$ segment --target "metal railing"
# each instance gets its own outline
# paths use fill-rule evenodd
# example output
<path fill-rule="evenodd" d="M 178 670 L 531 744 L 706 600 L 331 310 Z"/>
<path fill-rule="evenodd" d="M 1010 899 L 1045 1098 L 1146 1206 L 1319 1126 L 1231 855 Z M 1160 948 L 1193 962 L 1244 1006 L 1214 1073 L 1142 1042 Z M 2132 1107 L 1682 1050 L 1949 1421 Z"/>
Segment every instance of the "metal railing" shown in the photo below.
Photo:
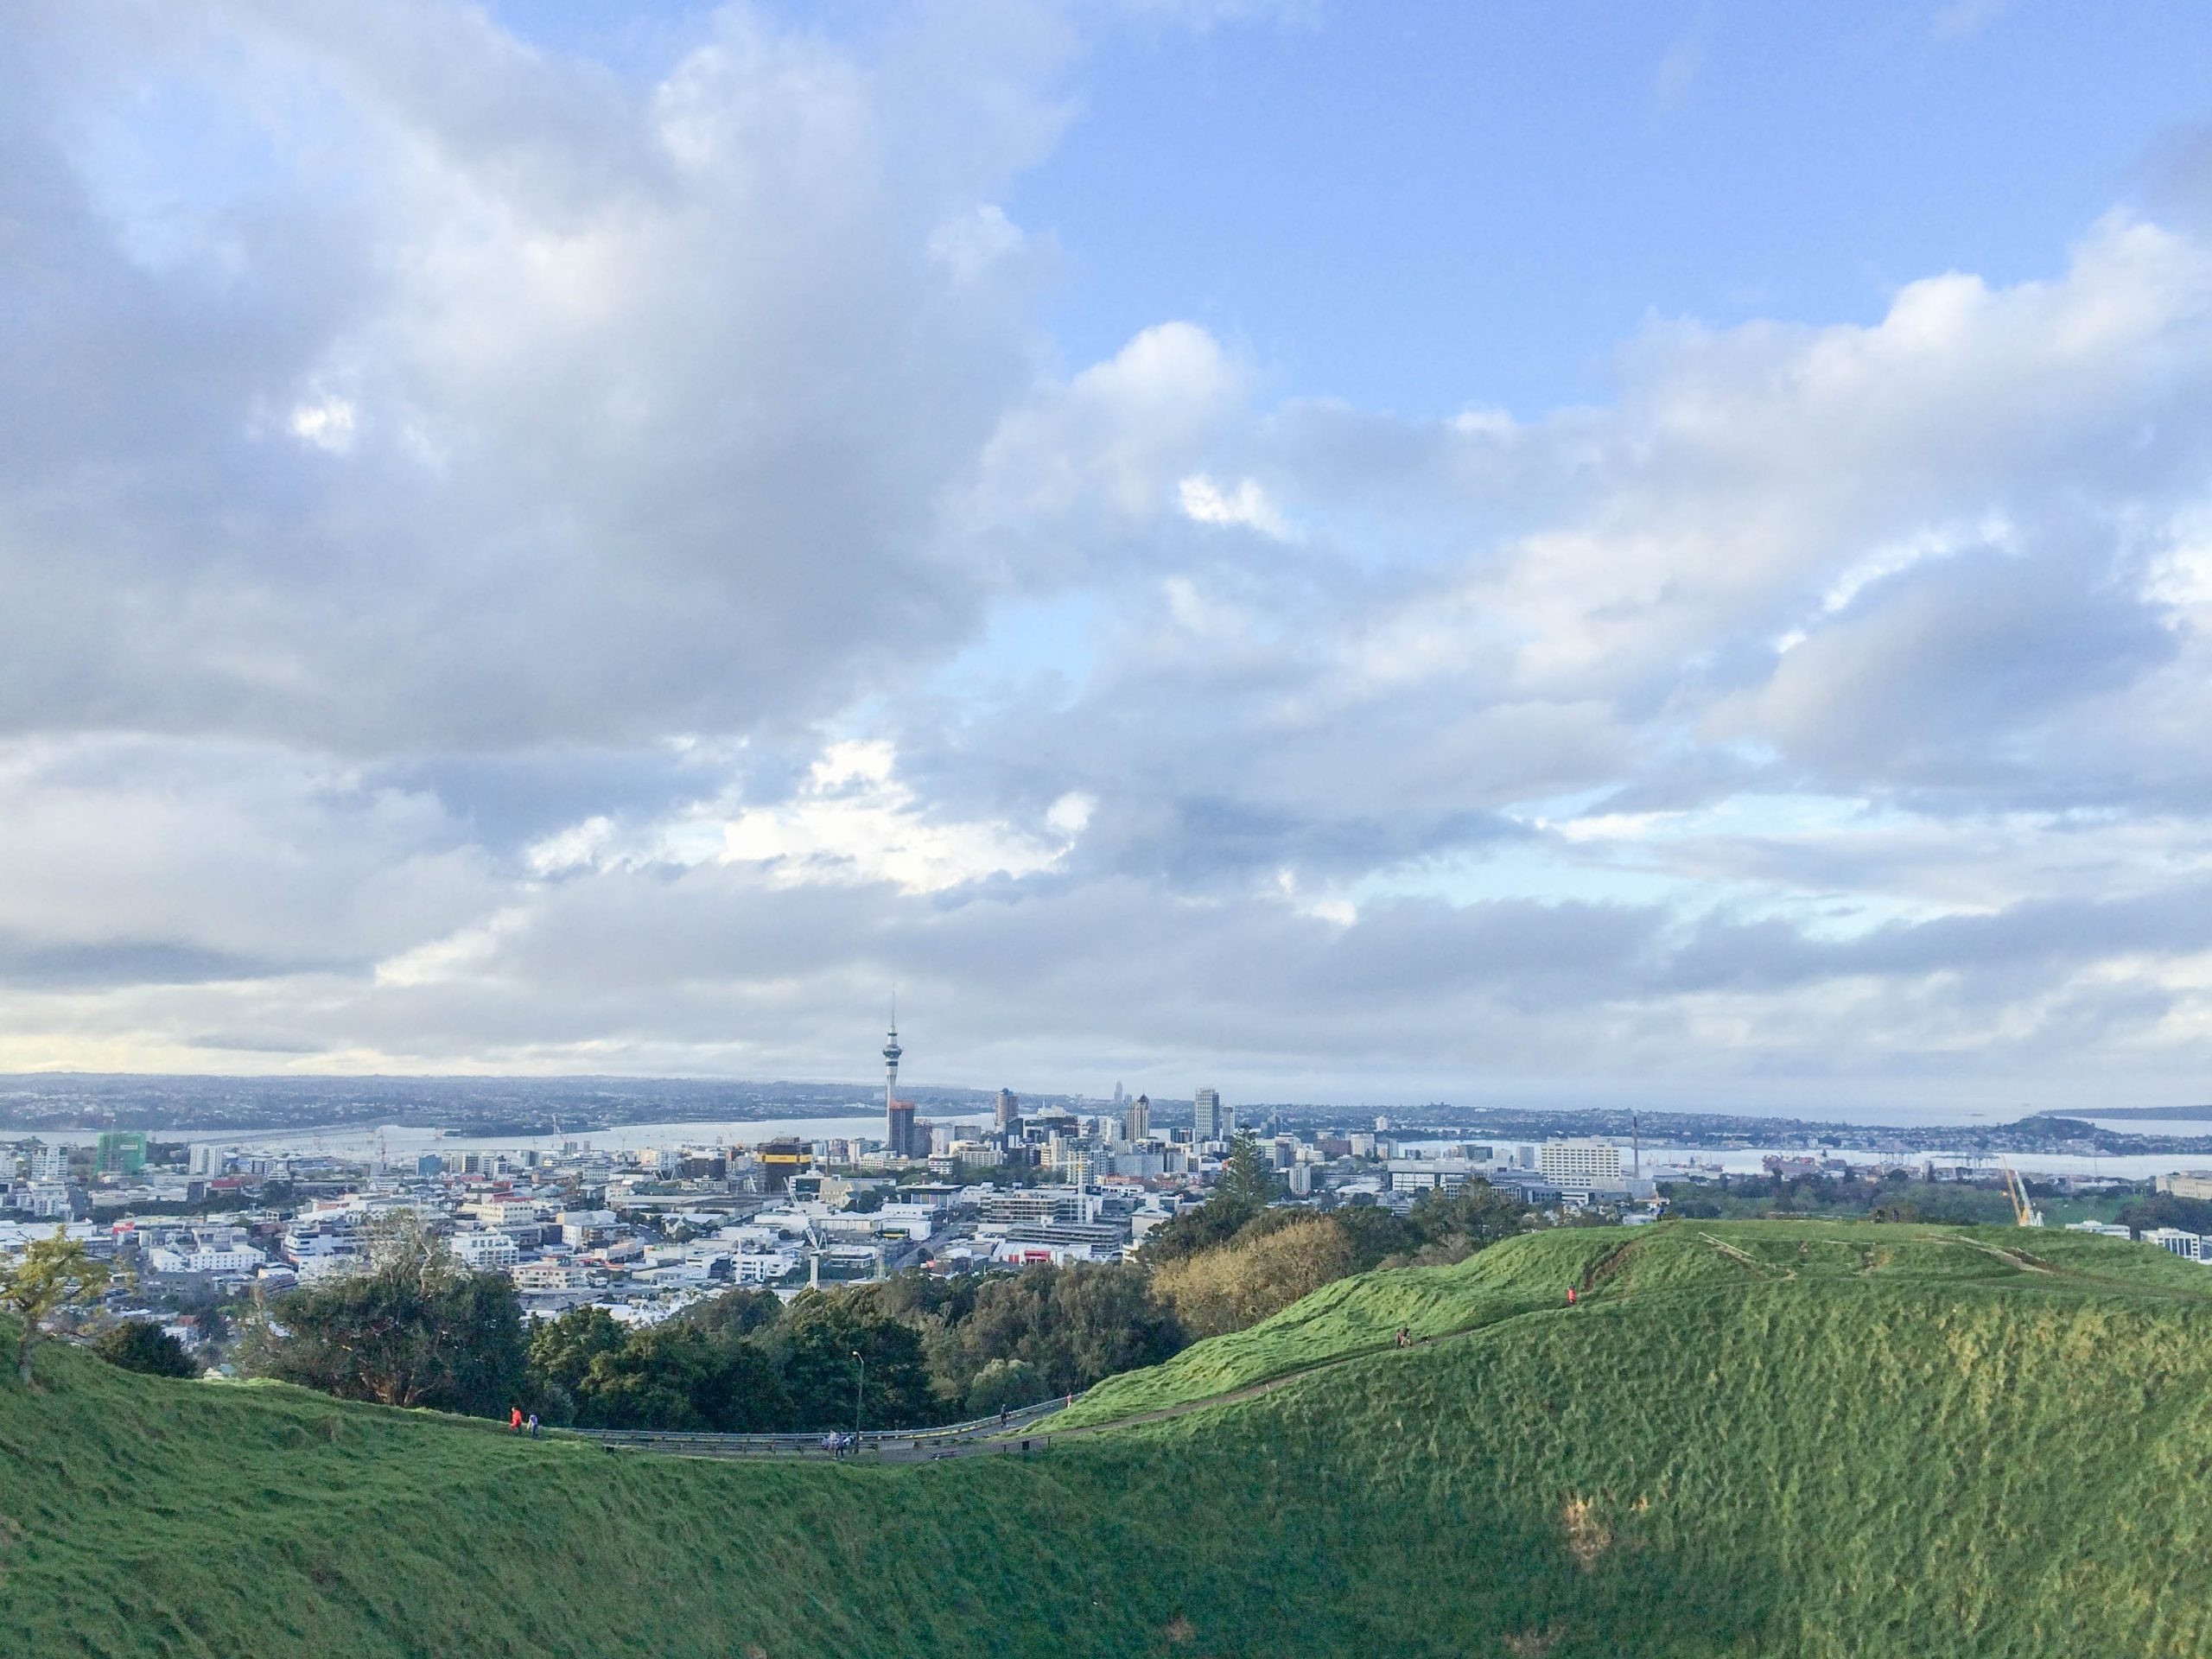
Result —
<path fill-rule="evenodd" d="M 830 1448 L 830 1431 L 790 1433 L 730 1433 L 670 1430 L 561 1429 L 557 1433 L 591 1440 L 613 1450 L 621 1448 L 661 1452 L 668 1454 L 728 1458 L 848 1458 L 857 1455 L 903 1459 L 954 1454 L 963 1446 L 980 1451 L 1020 1451 L 1041 1447 L 1043 1437 L 1033 1437 L 1033 1445 L 1021 1442 L 1019 1432 L 1066 1408 L 1081 1395 L 1060 1396 L 1015 1411 L 931 1428 L 836 1432 L 836 1450 Z"/>

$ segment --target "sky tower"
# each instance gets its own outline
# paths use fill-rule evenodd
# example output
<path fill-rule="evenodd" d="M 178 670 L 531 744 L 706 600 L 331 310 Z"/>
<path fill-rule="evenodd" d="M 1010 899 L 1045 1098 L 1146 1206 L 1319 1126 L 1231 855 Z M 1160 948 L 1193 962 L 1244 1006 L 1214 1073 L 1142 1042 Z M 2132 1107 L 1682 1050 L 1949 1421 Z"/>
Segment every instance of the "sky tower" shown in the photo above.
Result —
<path fill-rule="evenodd" d="M 886 1102 L 887 1148 L 892 1157 L 903 1158 L 912 1155 L 913 1103 L 899 1100 L 895 1091 L 899 1065 L 903 1051 L 898 1038 L 894 1010 L 887 1038 L 881 1052 L 887 1068 Z"/>

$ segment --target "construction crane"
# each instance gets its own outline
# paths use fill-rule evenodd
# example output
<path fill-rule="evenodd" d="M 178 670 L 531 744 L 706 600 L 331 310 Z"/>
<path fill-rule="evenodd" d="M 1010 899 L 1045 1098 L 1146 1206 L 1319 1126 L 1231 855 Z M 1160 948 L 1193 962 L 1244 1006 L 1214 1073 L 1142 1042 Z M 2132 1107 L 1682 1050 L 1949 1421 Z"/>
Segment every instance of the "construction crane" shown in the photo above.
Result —
<path fill-rule="evenodd" d="M 2040 1211 L 2032 1207 L 2024 1179 L 2006 1160 L 1999 1160 L 2005 1192 L 2014 1211 L 2017 1224 L 2024 1228 L 2042 1226 L 2044 1220 Z"/>

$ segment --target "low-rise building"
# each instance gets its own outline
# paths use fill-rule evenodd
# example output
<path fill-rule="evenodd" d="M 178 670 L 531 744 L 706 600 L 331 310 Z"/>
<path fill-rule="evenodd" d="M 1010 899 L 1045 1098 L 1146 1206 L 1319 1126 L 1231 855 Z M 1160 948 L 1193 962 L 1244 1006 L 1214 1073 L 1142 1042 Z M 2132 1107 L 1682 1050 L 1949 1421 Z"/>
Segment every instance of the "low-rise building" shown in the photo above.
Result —
<path fill-rule="evenodd" d="M 2177 1228 L 2162 1227 L 2145 1232 L 2142 1242 L 2153 1244 L 2171 1253 L 2192 1261 L 2204 1261 L 2204 1239 L 2200 1234 Z"/>

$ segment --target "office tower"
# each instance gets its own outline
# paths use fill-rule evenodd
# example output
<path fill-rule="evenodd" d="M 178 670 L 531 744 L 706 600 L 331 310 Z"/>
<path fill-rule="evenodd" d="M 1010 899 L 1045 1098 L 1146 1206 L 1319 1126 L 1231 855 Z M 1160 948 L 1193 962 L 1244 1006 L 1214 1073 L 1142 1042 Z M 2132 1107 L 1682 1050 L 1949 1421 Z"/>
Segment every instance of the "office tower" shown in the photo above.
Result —
<path fill-rule="evenodd" d="M 1140 1094 L 1129 1106 L 1124 1118 L 1124 1139 L 1133 1144 L 1143 1141 L 1150 1138 L 1149 1109 L 1148 1096 Z"/>
<path fill-rule="evenodd" d="M 1209 1088 L 1197 1090 L 1194 1100 L 1193 1140 L 1201 1143 L 1224 1139 L 1224 1115 L 1218 1090 Z"/>
<path fill-rule="evenodd" d="M 1019 1122 L 1019 1097 L 1012 1091 L 1003 1088 L 997 1093 L 995 1116 L 995 1128 L 1002 1135 L 1007 1133 L 1012 1126 Z"/>

